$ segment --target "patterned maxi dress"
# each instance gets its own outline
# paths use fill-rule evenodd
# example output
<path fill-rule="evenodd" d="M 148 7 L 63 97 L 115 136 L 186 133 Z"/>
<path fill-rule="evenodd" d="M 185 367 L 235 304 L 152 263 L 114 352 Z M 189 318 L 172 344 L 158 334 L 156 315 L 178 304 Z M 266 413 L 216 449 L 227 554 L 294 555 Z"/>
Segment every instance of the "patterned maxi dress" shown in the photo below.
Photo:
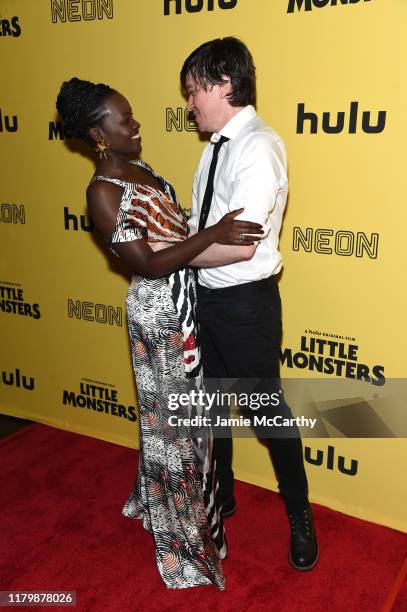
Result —
<path fill-rule="evenodd" d="M 226 557 L 227 549 L 222 519 L 215 501 L 216 481 L 212 456 L 212 442 L 209 432 L 199 427 L 185 433 L 185 428 L 170 423 L 168 418 L 173 415 L 190 417 L 199 412 L 199 407 L 178 408 L 176 414 L 169 406 L 169 394 L 186 392 L 191 385 L 201 388 L 201 367 L 195 320 L 195 283 L 192 271 L 186 268 L 154 281 L 137 275 L 133 277 L 126 300 L 128 323 L 140 411 L 141 442 L 138 472 L 135 485 L 123 509 L 125 517 L 142 519 L 144 528 L 154 535 L 158 568 L 167 588 L 181 588 L 211 584 L 224 589 L 224 577 L 220 560 Z M 152 187 L 96 175 L 93 180 L 107 180 L 124 188 L 114 233 L 108 239 L 111 251 L 115 253 L 113 244 L 145 238 L 149 243 L 167 241 L 175 244 L 188 236 L 188 227 L 172 187 L 143 162 L 134 161 L 138 165 L 158 179 L 163 187 L 162 191 Z"/>

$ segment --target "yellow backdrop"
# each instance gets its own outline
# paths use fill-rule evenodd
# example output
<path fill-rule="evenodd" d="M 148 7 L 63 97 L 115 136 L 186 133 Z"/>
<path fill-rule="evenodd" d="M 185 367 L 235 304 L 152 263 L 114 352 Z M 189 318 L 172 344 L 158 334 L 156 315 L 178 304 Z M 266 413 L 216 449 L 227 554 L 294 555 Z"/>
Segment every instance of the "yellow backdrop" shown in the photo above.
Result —
<path fill-rule="evenodd" d="M 201 42 L 218 36 L 235 35 L 243 39 L 253 52 L 258 74 L 258 112 L 285 138 L 289 159 L 290 196 L 280 245 L 286 262 L 280 284 L 284 306 L 284 355 L 300 353 L 301 339 L 338 337 L 358 347 L 357 358 L 365 377 L 379 367 L 382 378 L 403 377 L 405 331 L 404 228 L 407 218 L 402 201 L 405 169 L 406 83 L 402 81 L 401 58 L 406 56 L 407 42 L 402 33 L 407 17 L 405 0 L 56 0 L 2 0 L 0 23 L 2 82 L 0 97 L 0 162 L 2 168 L 0 234 L 2 253 L 0 261 L 0 315 L 2 330 L 0 397 L 2 411 L 137 448 L 136 391 L 131 371 L 124 305 L 129 276 L 117 261 L 109 260 L 86 215 L 84 193 L 94 167 L 90 153 L 73 141 L 62 140 L 54 105 L 62 81 L 74 76 L 107 83 L 128 96 L 141 127 L 144 159 L 175 184 L 185 208 L 189 208 L 192 177 L 204 144 L 184 114 L 185 103 L 178 85 L 178 72 L 186 55 Z M 406 497 L 398 476 L 407 457 L 404 439 L 352 439 L 332 425 L 330 438 L 304 440 L 312 500 L 342 511 L 400 529 L 405 529 Z M 236 441 L 235 466 L 237 477 L 274 489 L 276 485 L 265 449 L 255 440 Z M 289 377 L 316 375 L 299 359 L 284 362 L 283 374 Z M 94 399 L 94 409 L 86 407 L 86 396 Z M 341 378 L 343 372 L 321 374 Z M 352 465 L 353 475 L 342 468 Z"/>

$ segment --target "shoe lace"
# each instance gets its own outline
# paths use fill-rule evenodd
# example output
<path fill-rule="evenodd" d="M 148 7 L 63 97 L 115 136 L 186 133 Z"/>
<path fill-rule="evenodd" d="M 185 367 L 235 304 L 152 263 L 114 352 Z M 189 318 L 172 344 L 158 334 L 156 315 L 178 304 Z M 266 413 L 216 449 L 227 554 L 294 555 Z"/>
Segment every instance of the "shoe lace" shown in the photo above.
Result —
<path fill-rule="evenodd" d="M 289 514 L 289 517 L 292 534 L 295 535 L 298 531 L 302 533 L 305 537 L 310 537 L 311 533 L 310 527 L 311 525 L 310 518 L 307 509 L 300 513 L 293 513 Z"/>

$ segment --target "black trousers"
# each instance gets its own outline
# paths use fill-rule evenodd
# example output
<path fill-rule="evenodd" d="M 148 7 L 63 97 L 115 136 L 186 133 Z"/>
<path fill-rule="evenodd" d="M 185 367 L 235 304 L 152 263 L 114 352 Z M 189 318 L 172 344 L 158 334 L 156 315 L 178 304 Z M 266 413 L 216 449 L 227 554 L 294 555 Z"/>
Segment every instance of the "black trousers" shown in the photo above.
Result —
<path fill-rule="evenodd" d="M 273 277 L 264 280 L 220 289 L 208 289 L 198 284 L 198 316 L 202 349 L 202 357 L 205 379 L 232 378 L 274 380 L 271 384 L 279 386 L 279 359 L 282 333 L 281 306 L 278 284 Z M 289 512 L 302 509 L 308 498 L 308 486 L 304 467 L 301 438 L 298 430 L 289 432 L 292 437 L 276 437 L 275 430 L 271 436 L 256 430 L 256 435 L 265 439 L 272 460 L 280 491 Z M 219 501 L 225 500 L 233 494 L 232 447 L 232 437 L 218 437 L 214 431 L 214 452 L 216 460 L 219 485 Z M 285 417 L 293 417 L 290 410 L 283 399 L 278 408 L 278 413 Z"/>

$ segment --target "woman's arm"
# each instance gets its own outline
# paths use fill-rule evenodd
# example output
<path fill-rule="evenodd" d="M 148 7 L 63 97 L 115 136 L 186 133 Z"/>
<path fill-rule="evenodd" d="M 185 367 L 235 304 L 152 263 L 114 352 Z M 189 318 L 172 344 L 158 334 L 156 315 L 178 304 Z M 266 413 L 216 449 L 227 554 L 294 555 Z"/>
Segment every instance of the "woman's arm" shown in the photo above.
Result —
<path fill-rule="evenodd" d="M 246 246 L 235 246 L 215 243 L 211 245 L 191 261 L 189 263 L 190 266 L 194 266 L 204 268 L 219 267 L 233 263 L 248 260 L 252 258 L 259 244 L 259 240 L 253 244 Z M 196 228 L 190 226 L 190 235 L 193 235 L 197 233 Z M 265 238 L 262 235 L 260 239 Z"/>
<path fill-rule="evenodd" d="M 170 249 L 165 249 L 154 252 L 143 238 L 127 242 L 121 242 L 115 243 L 114 249 L 131 268 L 133 272 L 152 279 L 163 277 L 187 264 L 203 251 L 216 242 L 232 245 L 252 245 L 257 238 L 249 235 L 261 233 L 261 225 L 246 221 L 234 221 L 234 217 L 242 213 L 242 208 L 224 216 L 217 224 L 197 233 L 184 241 L 176 244 Z M 122 189 L 114 184 L 106 182 L 94 182 L 87 189 L 87 200 L 90 214 L 96 226 L 103 235 L 110 236 L 115 230 L 117 216 L 122 194 Z M 241 234 L 245 235 L 241 241 Z"/>
<path fill-rule="evenodd" d="M 174 243 L 168 242 L 154 242 L 152 243 L 150 242 L 148 243 L 151 249 L 155 252 L 165 249 L 169 247 L 172 247 Z"/>

